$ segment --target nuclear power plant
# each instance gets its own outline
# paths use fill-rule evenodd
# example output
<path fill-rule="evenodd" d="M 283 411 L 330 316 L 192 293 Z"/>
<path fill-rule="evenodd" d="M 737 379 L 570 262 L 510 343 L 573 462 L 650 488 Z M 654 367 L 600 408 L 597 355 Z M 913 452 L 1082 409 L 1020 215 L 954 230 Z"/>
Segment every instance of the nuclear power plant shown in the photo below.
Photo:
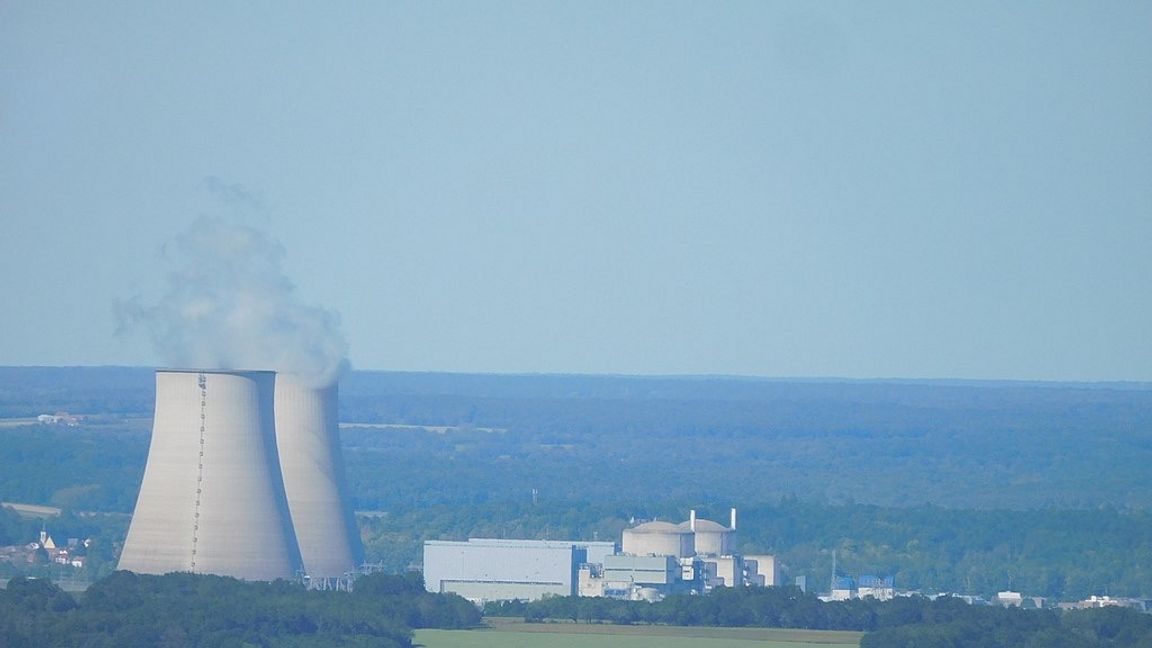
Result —
<path fill-rule="evenodd" d="M 319 584 L 353 573 L 362 560 L 362 548 L 347 496 L 339 444 L 336 385 L 316 389 L 290 375 L 264 371 L 202 370 L 157 370 L 155 415 L 150 450 L 140 491 L 118 568 L 151 575 L 178 572 L 210 573 L 252 581 L 304 576 Z"/>
<path fill-rule="evenodd" d="M 656 601 L 669 594 L 707 592 L 717 587 L 775 586 L 780 583 L 780 570 L 774 555 L 741 555 L 736 552 L 736 508 L 730 511 L 729 526 L 696 517 L 696 510 L 690 510 L 688 520 L 679 524 L 652 520 L 623 530 L 621 546 L 608 542 L 483 539 L 472 538 L 467 541 L 424 541 L 424 578 L 427 591 L 456 593 L 477 603 L 506 600 L 533 600 L 551 595 L 613 598 Z"/>

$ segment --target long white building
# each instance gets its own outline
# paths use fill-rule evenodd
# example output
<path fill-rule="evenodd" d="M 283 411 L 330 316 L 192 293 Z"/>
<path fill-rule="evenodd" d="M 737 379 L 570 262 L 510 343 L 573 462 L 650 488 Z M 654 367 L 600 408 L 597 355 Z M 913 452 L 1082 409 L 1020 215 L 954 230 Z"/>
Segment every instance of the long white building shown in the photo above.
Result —
<path fill-rule="evenodd" d="M 424 576 L 426 589 L 431 592 L 453 592 L 475 602 L 502 600 L 535 600 L 548 595 L 577 596 L 577 575 L 581 565 L 590 562 L 601 562 L 615 551 L 615 543 L 604 542 L 480 539 L 464 541 L 426 541 L 424 545 Z"/>

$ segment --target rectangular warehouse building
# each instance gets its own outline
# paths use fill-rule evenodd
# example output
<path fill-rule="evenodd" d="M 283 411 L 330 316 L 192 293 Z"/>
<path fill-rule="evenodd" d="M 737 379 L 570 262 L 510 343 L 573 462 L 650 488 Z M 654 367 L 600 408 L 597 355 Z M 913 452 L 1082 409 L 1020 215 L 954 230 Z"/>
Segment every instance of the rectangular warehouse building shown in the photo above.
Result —
<path fill-rule="evenodd" d="M 577 594 L 577 575 L 579 568 L 591 558 L 601 560 L 615 551 L 614 542 L 600 542 L 481 539 L 470 539 L 466 542 L 450 541 L 426 541 L 424 545 L 424 578 L 427 591 L 435 592 L 451 592 L 473 601 L 515 600 L 536 600 L 546 595 L 573 596 Z"/>

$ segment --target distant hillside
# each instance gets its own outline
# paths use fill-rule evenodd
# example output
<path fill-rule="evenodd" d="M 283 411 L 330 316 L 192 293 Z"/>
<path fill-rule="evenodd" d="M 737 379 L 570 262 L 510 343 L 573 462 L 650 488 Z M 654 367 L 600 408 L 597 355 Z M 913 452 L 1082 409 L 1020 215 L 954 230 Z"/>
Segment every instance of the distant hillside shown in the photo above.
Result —
<path fill-rule="evenodd" d="M 1103 503 L 1142 507 L 1152 505 L 1152 485 L 1144 477 L 1152 455 L 1152 384 L 1085 384 L 941 381 L 791 381 L 719 377 L 511 376 L 355 373 L 343 383 L 342 421 L 450 426 L 444 435 L 409 429 L 345 431 L 353 477 L 364 478 L 356 492 L 364 508 L 379 508 L 398 501 L 413 504 L 524 498 L 534 487 L 544 496 L 565 500 L 764 499 L 793 494 L 808 500 L 856 501 L 903 506 L 930 503 L 954 507 L 1094 506 Z M 370 466 L 385 464 L 396 478 L 375 488 Z"/>
<path fill-rule="evenodd" d="M 152 369 L 132 367 L 0 367 L 0 418 L 25 417 L 62 410 L 78 413 L 151 413 L 153 409 L 154 389 Z"/>
<path fill-rule="evenodd" d="M 343 432 L 357 507 L 374 509 L 474 502 L 521 501 L 535 488 L 541 497 L 564 501 L 773 501 L 785 494 L 812 501 L 988 508 L 1079 507 L 1104 504 L 1150 508 L 1152 491 L 1146 468 L 1152 464 L 1152 385 L 1145 383 L 1094 384 L 962 381 L 779 380 L 725 377 L 645 377 L 352 372 L 341 384 L 341 421 L 360 424 L 396 424 L 414 427 L 358 427 Z M 60 410 L 89 414 L 151 415 L 153 394 L 152 369 L 113 367 L 34 368 L 0 367 L 0 417 L 22 417 Z M 128 451 L 136 463 L 147 443 L 125 430 L 116 446 L 100 448 L 99 437 L 85 436 L 83 445 L 55 444 L 62 451 L 70 447 L 89 467 Z M 14 447 L 29 456 L 52 457 L 44 429 L 34 437 L 8 443 L 9 462 Z M 115 492 L 135 485 L 101 485 L 102 502 L 133 500 Z"/>

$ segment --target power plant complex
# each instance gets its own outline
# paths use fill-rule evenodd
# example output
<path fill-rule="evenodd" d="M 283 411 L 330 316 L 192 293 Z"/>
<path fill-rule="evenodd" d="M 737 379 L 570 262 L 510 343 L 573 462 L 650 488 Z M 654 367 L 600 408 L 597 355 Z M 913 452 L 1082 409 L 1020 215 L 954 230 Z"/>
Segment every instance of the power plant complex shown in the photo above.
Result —
<path fill-rule="evenodd" d="M 735 552 L 736 510 L 732 508 L 729 526 L 698 518 L 694 509 L 682 524 L 651 520 L 624 530 L 620 547 L 611 542 L 476 539 L 465 541 L 425 541 L 424 548 L 425 588 L 432 592 L 453 592 L 478 603 L 501 600 L 533 600 L 549 595 L 603 597 L 637 600 L 657 600 L 669 594 L 708 591 L 716 587 L 769 586 L 779 585 L 779 568 L 773 555 L 740 555 Z"/>
<path fill-rule="evenodd" d="M 263 371 L 193 369 L 157 371 L 155 413 L 151 442 L 140 491 L 118 568 L 146 574 L 194 572 L 261 581 L 303 578 L 314 588 L 348 588 L 363 559 L 363 548 L 349 502 L 339 439 L 336 383 L 318 388 L 291 374 Z M 775 558 L 768 555 L 741 555 L 736 552 L 736 509 L 732 509 L 728 525 L 697 518 L 695 511 L 681 524 L 653 520 L 623 530 L 622 542 L 479 539 L 425 542 L 423 564 L 426 589 L 435 592 L 453 592 L 476 602 L 514 599 L 531 600 L 551 595 L 655 600 L 670 594 L 707 591 L 718 586 L 777 585 L 779 576 Z"/>
<path fill-rule="evenodd" d="M 182 571 L 230 576 L 246 580 L 270 580 L 303 576 L 318 586 L 341 579 L 357 569 L 362 560 L 362 546 L 348 500 L 339 443 L 336 384 L 316 389 L 293 375 L 268 371 L 200 370 L 157 370 L 155 415 L 151 443 L 139 495 L 118 568 L 151 575 Z"/>

